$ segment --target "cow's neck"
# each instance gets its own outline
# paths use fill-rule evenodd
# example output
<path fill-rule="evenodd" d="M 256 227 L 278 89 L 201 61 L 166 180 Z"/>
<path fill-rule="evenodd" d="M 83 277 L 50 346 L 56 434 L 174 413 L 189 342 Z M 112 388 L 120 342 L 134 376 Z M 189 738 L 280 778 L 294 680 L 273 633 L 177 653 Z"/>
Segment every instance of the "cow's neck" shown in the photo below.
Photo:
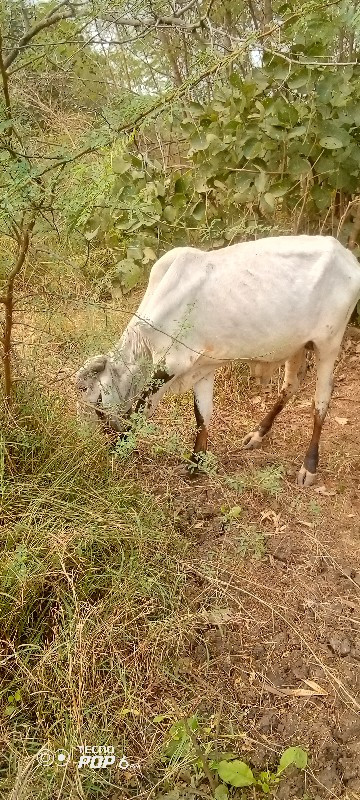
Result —
<path fill-rule="evenodd" d="M 121 393 L 123 400 L 127 400 L 133 397 L 137 397 L 143 390 L 152 372 L 153 365 L 150 350 L 148 345 L 142 334 L 137 320 L 131 320 L 119 342 L 114 349 L 109 355 L 113 365 L 115 374 L 121 375 Z"/>

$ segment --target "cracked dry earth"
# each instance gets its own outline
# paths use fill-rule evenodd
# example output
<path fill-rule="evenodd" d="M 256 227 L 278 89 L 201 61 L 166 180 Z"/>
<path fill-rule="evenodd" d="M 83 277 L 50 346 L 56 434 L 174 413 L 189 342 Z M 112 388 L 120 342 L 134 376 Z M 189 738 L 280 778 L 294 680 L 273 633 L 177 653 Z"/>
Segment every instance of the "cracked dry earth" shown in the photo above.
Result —
<path fill-rule="evenodd" d="M 177 475 L 178 457 L 159 455 L 154 458 L 141 444 L 131 467 L 131 473 L 173 510 L 178 525 L 190 541 L 178 569 L 185 577 L 186 620 L 173 658 L 179 687 L 165 679 L 159 682 L 161 695 L 177 692 L 177 701 L 183 712 L 207 716 L 217 715 L 217 744 L 223 749 L 234 750 L 254 768 L 277 763 L 279 751 L 294 743 L 308 749 L 310 768 L 305 777 L 296 770 L 277 788 L 277 798 L 360 798 L 360 379 L 360 341 L 347 337 L 336 371 L 333 399 L 322 437 L 319 476 L 316 486 L 302 491 L 295 486 L 295 478 L 311 433 L 311 400 L 314 390 L 314 370 L 310 371 L 302 390 L 277 419 L 272 435 L 260 451 L 249 455 L 240 450 L 240 439 L 259 419 L 273 398 L 260 393 L 258 387 L 241 386 L 232 367 L 218 379 L 210 447 L 218 460 L 217 473 L 188 486 Z M 190 443 L 191 400 L 165 400 L 155 419 L 167 432 L 173 428 Z M 284 469 L 279 492 L 271 493 L 263 488 L 258 475 L 273 465 Z M 228 484 L 240 474 L 248 481 L 242 492 Z M 239 516 L 229 521 L 223 511 L 239 505 Z M 177 785 L 180 798 L 190 797 L 181 781 Z"/>

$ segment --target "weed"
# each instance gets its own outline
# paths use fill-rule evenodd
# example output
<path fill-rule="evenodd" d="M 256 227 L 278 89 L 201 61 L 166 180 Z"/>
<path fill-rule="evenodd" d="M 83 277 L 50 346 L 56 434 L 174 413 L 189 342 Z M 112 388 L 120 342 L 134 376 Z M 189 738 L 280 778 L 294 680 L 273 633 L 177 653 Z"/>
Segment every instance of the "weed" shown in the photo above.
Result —
<path fill-rule="evenodd" d="M 242 557 L 254 557 L 258 559 L 263 558 L 265 551 L 265 539 L 263 531 L 253 524 L 245 525 L 239 522 L 244 511 L 241 506 L 234 506 L 228 509 L 224 506 L 221 506 L 222 518 L 222 527 L 224 531 L 226 527 L 236 527 L 236 534 L 233 538 L 238 551 Z"/>
<path fill-rule="evenodd" d="M 320 515 L 321 513 L 321 505 L 315 500 L 310 500 L 309 503 L 309 510 L 312 515 L 316 517 Z"/>
<path fill-rule="evenodd" d="M 266 548 L 264 533 L 255 524 L 253 525 L 249 524 L 248 526 L 240 526 L 240 530 L 238 535 L 235 538 L 237 549 L 239 553 L 242 557 L 253 557 L 256 559 L 260 559 L 264 557 Z"/>
<path fill-rule="evenodd" d="M 177 534 L 171 522 L 152 495 L 120 475 L 120 462 L 115 475 L 106 442 L 100 432 L 80 429 L 74 419 L 64 413 L 62 401 L 53 397 L 51 401 L 35 387 L 19 387 L 20 404 L 14 408 L 15 424 L 3 414 L 3 479 L 2 512 L 7 524 L 0 526 L 0 546 L 4 554 L 0 569 L 1 635 L 6 678 L 3 683 L 0 725 L 4 741 L 11 742 L 3 760 L 11 766 L 0 774 L 3 792 L 10 795 L 17 763 L 25 765 L 45 742 L 52 753 L 62 746 L 70 752 L 83 742 L 94 744 L 118 744 L 136 762 L 132 741 L 140 740 L 148 723 L 143 708 L 155 645 L 161 639 L 162 662 L 157 666 L 157 680 L 163 680 L 168 658 L 179 637 L 172 618 L 181 603 L 183 578 L 176 566 L 187 545 L 185 534 Z M 71 773 L 38 769 L 34 760 L 22 796 L 49 800 L 54 796 L 72 796 Z M 109 775 L 97 774 L 96 791 L 87 786 L 86 775 L 83 780 L 84 791 L 92 797 L 106 797 Z"/>
<path fill-rule="evenodd" d="M 191 765 L 200 772 L 199 777 L 201 781 L 208 775 L 212 785 L 215 789 L 214 796 L 215 800 L 227 800 L 229 793 L 228 787 L 245 789 L 252 787 L 256 788 L 266 795 L 276 789 L 288 767 L 292 765 L 301 770 L 306 770 L 308 758 L 306 751 L 297 746 L 288 747 L 282 754 L 277 767 L 274 771 L 267 769 L 255 771 L 244 761 L 238 759 L 235 753 L 222 753 L 216 758 L 210 757 L 213 746 L 211 742 L 202 742 L 201 747 L 196 738 L 209 732 L 209 728 L 201 727 L 198 718 L 194 716 L 187 720 L 177 722 L 172 725 L 163 748 L 164 759 L 181 761 Z M 201 772 L 201 764 L 205 766 Z M 213 778 L 217 778 L 216 785 Z"/>
<path fill-rule="evenodd" d="M 192 462 L 189 457 L 186 459 L 188 468 L 190 472 L 198 470 L 202 473 L 206 474 L 210 477 L 214 477 L 217 473 L 218 464 L 216 456 L 209 451 L 205 453 L 197 453 L 197 459 L 196 463 Z"/>
<path fill-rule="evenodd" d="M 123 460 L 127 459 L 137 448 L 139 438 L 145 439 L 157 432 L 157 428 L 155 424 L 151 422 L 142 414 L 138 412 L 131 415 L 129 421 L 129 428 L 123 436 L 119 437 L 114 447 L 113 452 L 116 459 Z"/>
<path fill-rule="evenodd" d="M 265 468 L 244 474 L 239 474 L 229 477 L 224 478 L 224 482 L 230 489 L 234 490 L 240 494 L 247 490 L 253 490 L 265 495 L 277 497 L 283 488 L 283 482 L 284 468 L 281 466 L 274 465 Z"/>

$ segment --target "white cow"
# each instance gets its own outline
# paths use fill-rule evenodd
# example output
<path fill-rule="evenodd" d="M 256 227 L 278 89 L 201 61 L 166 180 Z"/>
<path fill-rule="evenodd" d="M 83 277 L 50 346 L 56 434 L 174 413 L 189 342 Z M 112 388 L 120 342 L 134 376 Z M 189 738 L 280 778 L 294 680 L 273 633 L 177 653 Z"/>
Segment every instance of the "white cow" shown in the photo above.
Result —
<path fill-rule="evenodd" d="M 360 269 L 354 256 L 332 237 L 304 236 L 268 237 L 208 252 L 192 248 L 175 248 L 158 260 L 152 268 L 146 293 L 137 312 L 130 321 L 119 343 L 112 352 L 90 359 L 77 374 L 76 382 L 85 404 L 117 431 L 125 430 L 121 419 L 132 409 L 151 414 L 166 391 L 181 392 L 193 388 L 197 433 L 192 460 L 195 466 L 206 449 L 208 428 L 212 412 L 214 375 L 216 370 L 230 360 L 249 361 L 259 375 L 259 364 L 263 364 L 266 374 L 285 361 L 284 383 L 275 405 L 255 429 L 244 438 L 243 446 L 248 449 L 258 448 L 277 415 L 297 389 L 304 371 L 305 351 L 308 346 L 315 352 L 317 374 L 313 434 L 298 477 L 299 486 L 307 486 L 315 482 L 320 434 L 331 396 L 333 370 L 347 323 L 360 294 Z"/>

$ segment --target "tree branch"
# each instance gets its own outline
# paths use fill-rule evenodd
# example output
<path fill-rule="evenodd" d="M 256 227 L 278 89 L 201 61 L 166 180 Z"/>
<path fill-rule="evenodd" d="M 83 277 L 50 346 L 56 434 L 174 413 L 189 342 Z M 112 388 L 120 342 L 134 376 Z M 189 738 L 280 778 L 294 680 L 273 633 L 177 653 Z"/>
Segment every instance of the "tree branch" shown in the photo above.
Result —
<path fill-rule="evenodd" d="M 30 235 L 34 225 L 35 219 L 33 218 L 24 232 L 19 243 L 19 250 L 16 262 L 8 277 L 5 297 L 0 298 L 5 307 L 5 315 L 2 359 L 4 366 L 4 375 L 5 405 L 9 408 L 11 401 L 12 386 L 11 363 L 11 339 L 13 323 L 13 308 L 14 304 L 13 297 L 15 280 L 22 268 L 28 251 L 30 239 Z"/>
<path fill-rule="evenodd" d="M 31 41 L 35 36 L 43 30 L 65 19 L 68 19 L 74 17 L 74 11 L 70 9 L 60 13 L 55 13 L 51 12 L 48 16 L 41 20 L 32 27 L 19 39 L 18 43 L 4 60 L 4 64 L 5 70 L 7 70 L 20 53 Z"/>
<path fill-rule="evenodd" d="M 12 127 L 12 118 L 10 97 L 8 81 L 8 77 L 6 68 L 4 64 L 3 55 L 3 43 L 1 29 L 0 30 L 0 70 L 2 78 L 3 86 L 3 90 L 5 102 L 5 116 L 9 123 L 9 127 L 6 133 L 6 137 L 10 142 L 12 135 L 13 130 Z"/>
<path fill-rule="evenodd" d="M 308 61 L 291 58 L 285 54 L 279 51 L 265 47 L 264 48 L 264 52 L 266 52 L 277 57 L 284 59 L 287 63 L 292 64 L 299 66 L 313 66 L 328 67 L 351 66 L 358 66 L 360 63 L 360 61 L 346 62 L 348 61 L 330 61 L 326 62 L 322 61 Z"/>

